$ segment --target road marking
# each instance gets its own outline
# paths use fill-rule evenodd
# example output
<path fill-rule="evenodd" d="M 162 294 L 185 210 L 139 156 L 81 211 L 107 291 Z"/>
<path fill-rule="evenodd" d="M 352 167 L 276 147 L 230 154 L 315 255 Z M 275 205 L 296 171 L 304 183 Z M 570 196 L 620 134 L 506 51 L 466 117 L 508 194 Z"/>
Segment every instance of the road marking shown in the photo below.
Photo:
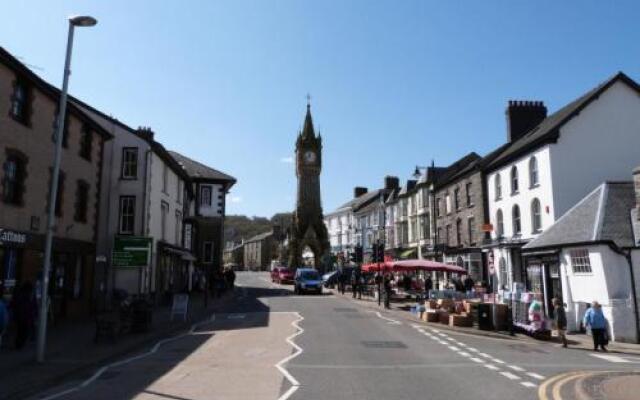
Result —
<path fill-rule="evenodd" d="M 492 364 L 484 364 L 484 368 L 485 367 L 489 369 L 499 371 L 500 369 L 500 368 Z"/>
<path fill-rule="evenodd" d="M 555 388 L 555 382 L 556 382 L 566 377 L 580 376 L 586 373 L 582 371 L 575 371 L 566 373 L 557 375 L 548 379 L 541 384 L 538 389 L 538 395 L 540 400 L 549 400 L 549 397 L 547 395 L 547 389 L 550 385 L 554 384 L 554 390 Z"/>
<path fill-rule="evenodd" d="M 509 368 L 516 371 L 520 372 L 525 371 L 525 369 L 516 365 L 508 365 L 508 369 Z"/>
<path fill-rule="evenodd" d="M 537 385 L 536 384 L 531 382 L 526 382 L 526 381 L 524 382 L 519 382 L 524 386 L 530 388 L 535 388 Z"/>
<path fill-rule="evenodd" d="M 455 342 L 456 340 L 455 339 L 451 337 L 447 337 L 447 340 Z"/>
<path fill-rule="evenodd" d="M 519 380 L 520 378 L 516 375 L 512 373 L 508 372 L 500 372 L 500 374 L 506 377 L 511 380 Z"/>
<path fill-rule="evenodd" d="M 211 322 L 215 320 L 215 313 L 212 316 L 203 321 L 201 321 L 192 325 L 189 331 L 175 336 L 158 341 L 149 351 L 127 358 L 123 360 L 114 362 L 100 368 L 90 377 L 76 386 L 40 399 L 41 400 L 52 400 L 77 391 L 89 385 L 99 378 L 104 372 L 113 367 L 121 366 L 156 353 L 161 346 L 165 344 L 182 338 L 186 336 L 194 334 L 196 329 L 200 326 Z"/>
<path fill-rule="evenodd" d="M 536 379 L 541 380 L 545 379 L 545 377 L 539 374 L 532 372 L 527 372 L 526 374 Z"/>
<path fill-rule="evenodd" d="M 460 351 L 457 353 L 465 357 L 471 357 L 471 354 L 468 353 L 463 351 Z"/>
<path fill-rule="evenodd" d="M 434 332 L 439 333 L 440 331 L 434 328 L 430 328 L 431 331 Z"/>
<path fill-rule="evenodd" d="M 625 358 L 624 358 L 620 356 L 608 354 L 589 354 L 593 357 L 596 357 L 614 363 L 636 363 L 640 362 L 633 359 Z"/>
<path fill-rule="evenodd" d="M 402 323 L 400 321 L 385 317 L 379 312 L 375 311 L 369 310 L 367 311 L 370 312 L 374 313 L 380 318 L 386 321 L 390 324 L 398 325 L 402 325 Z"/>
<path fill-rule="evenodd" d="M 493 357 L 490 355 L 486 353 L 481 353 L 483 352 L 479 353 L 480 356 L 484 356 L 483 357 L 492 359 Z"/>
<path fill-rule="evenodd" d="M 474 357 L 472 357 L 469 359 L 477 363 L 484 363 L 484 360 Z"/>
<path fill-rule="evenodd" d="M 458 347 L 452 346 L 448 346 L 448 348 L 454 351 L 459 351 L 460 349 Z"/>
<path fill-rule="evenodd" d="M 468 349 L 474 352 L 480 353 L 479 352 L 479 350 L 475 348 L 471 347 L 468 347 Z"/>
<path fill-rule="evenodd" d="M 282 365 L 301 354 L 304 350 L 294 342 L 293 339 L 304 332 L 304 329 L 299 326 L 299 323 L 305 318 L 298 312 L 296 312 L 299 318 L 290 324 L 298 331 L 286 338 L 286 342 L 290 344 L 295 350 L 294 352 L 280 361 L 275 366 L 287 379 L 292 385 L 278 400 L 287 400 L 291 395 L 297 391 L 300 386 L 300 384 Z"/>
<path fill-rule="evenodd" d="M 493 358 L 491 358 L 492 361 L 500 364 L 505 364 L 505 362 L 499 359 Z"/>

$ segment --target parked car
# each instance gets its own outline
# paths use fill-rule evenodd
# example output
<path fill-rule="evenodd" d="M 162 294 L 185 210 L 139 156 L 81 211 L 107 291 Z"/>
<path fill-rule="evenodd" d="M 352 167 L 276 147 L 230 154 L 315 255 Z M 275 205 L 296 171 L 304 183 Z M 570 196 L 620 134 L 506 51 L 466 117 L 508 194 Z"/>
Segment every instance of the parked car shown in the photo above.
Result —
<path fill-rule="evenodd" d="M 286 283 L 293 283 L 294 277 L 293 272 L 289 269 L 285 267 L 276 267 L 271 272 L 271 281 L 281 284 Z"/>
<path fill-rule="evenodd" d="M 296 272 L 294 280 L 294 294 L 301 294 L 309 292 L 314 292 L 322 295 L 322 286 L 323 282 L 317 270 L 310 268 L 298 268 Z"/>
<path fill-rule="evenodd" d="M 339 271 L 332 271 L 322 275 L 322 280 L 324 287 L 331 288 L 337 284 L 337 279 Z"/>

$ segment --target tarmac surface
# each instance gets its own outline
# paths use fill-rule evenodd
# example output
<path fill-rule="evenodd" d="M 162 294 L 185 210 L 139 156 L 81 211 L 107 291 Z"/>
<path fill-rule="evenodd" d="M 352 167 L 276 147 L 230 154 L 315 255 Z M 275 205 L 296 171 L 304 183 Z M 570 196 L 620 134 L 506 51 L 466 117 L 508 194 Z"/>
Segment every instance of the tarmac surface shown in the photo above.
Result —
<path fill-rule="evenodd" d="M 214 314 L 180 335 L 168 338 L 144 352 L 131 355 L 34 397 L 40 399 L 166 399 L 189 400 L 212 399 L 301 399 L 309 400 L 372 399 L 487 399 L 584 399 L 607 398 L 626 399 L 632 388 L 637 387 L 640 356 L 621 353 L 596 353 L 580 349 L 563 349 L 558 344 L 516 339 L 478 336 L 414 322 L 396 312 L 388 312 L 339 295 L 330 294 L 302 296 L 293 295 L 290 285 L 272 284 L 267 273 L 239 273 L 235 300 L 225 312 Z"/>

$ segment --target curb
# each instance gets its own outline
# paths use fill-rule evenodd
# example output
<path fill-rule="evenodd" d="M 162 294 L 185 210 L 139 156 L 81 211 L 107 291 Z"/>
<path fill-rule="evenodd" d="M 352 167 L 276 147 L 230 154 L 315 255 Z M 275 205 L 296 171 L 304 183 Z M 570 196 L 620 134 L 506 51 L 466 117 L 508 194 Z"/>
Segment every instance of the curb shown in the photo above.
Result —
<path fill-rule="evenodd" d="M 481 331 L 476 329 L 467 331 L 468 330 L 457 329 L 448 325 L 440 324 L 427 323 L 421 320 L 415 319 L 409 316 L 397 313 L 393 310 L 390 311 L 364 301 L 360 300 L 361 301 L 356 303 L 364 307 L 375 309 L 388 315 L 391 314 L 395 317 L 401 318 L 406 321 L 426 326 L 437 327 L 438 329 L 447 330 L 453 332 L 488 338 L 499 339 L 510 341 L 514 341 L 518 340 L 527 341 L 531 338 L 516 336 L 510 336 L 507 334 L 503 334 L 486 331 Z M 355 300 L 349 296 L 340 294 L 334 289 L 330 289 L 335 296 L 345 298 L 351 301 Z"/>

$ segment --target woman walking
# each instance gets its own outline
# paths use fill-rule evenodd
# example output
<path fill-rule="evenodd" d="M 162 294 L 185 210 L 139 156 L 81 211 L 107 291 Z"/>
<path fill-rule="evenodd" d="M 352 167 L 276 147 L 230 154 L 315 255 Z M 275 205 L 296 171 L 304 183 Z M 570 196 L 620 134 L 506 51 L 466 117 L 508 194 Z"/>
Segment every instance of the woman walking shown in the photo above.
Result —
<path fill-rule="evenodd" d="M 566 313 L 563 305 L 560 299 L 554 298 L 552 301 L 554 308 L 554 319 L 555 327 L 557 331 L 558 335 L 562 342 L 564 348 L 567 348 L 568 344 L 566 336 L 566 332 L 567 322 Z"/>
<path fill-rule="evenodd" d="M 586 327 L 591 329 L 593 339 L 594 351 L 598 351 L 599 346 L 603 351 L 607 351 L 606 347 L 607 342 L 606 335 L 607 322 L 604 316 L 600 305 L 597 301 L 593 301 L 592 306 L 585 313 L 583 322 Z"/>

